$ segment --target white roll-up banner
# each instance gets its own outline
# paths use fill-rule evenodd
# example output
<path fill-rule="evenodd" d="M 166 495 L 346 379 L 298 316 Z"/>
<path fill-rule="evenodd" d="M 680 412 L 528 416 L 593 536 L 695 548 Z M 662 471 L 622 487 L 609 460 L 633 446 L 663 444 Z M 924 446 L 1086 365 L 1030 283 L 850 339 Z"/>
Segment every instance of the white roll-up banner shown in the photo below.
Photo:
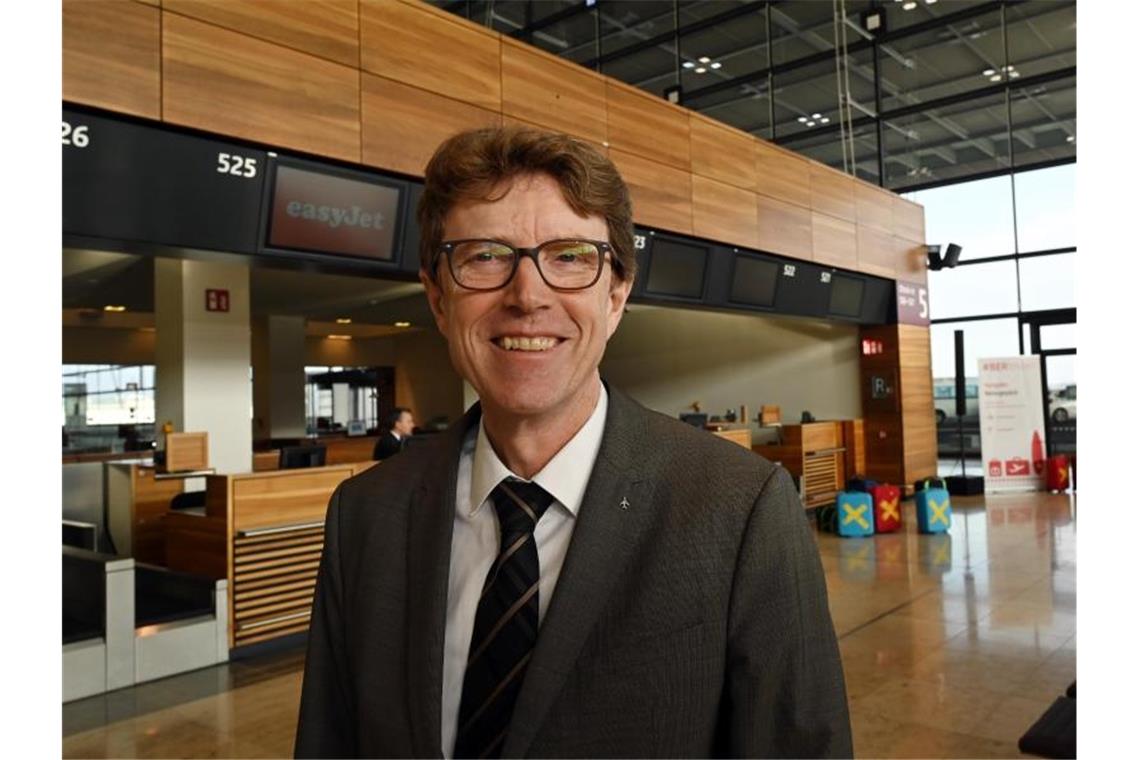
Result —
<path fill-rule="evenodd" d="M 1040 359 L 1037 355 L 979 359 L 979 416 L 982 460 L 986 492 L 1042 490 L 1045 483 L 1045 434 Z"/>

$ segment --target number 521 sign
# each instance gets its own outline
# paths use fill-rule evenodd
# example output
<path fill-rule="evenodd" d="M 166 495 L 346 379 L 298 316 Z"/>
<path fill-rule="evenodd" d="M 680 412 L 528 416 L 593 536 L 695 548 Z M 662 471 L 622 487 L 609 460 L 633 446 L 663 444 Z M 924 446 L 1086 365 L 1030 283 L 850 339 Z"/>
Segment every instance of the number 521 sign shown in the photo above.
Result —
<path fill-rule="evenodd" d="M 930 324 L 930 315 L 928 293 L 926 285 L 910 283 L 899 280 L 897 284 L 897 310 L 899 323 L 906 324 L 925 326 Z"/>

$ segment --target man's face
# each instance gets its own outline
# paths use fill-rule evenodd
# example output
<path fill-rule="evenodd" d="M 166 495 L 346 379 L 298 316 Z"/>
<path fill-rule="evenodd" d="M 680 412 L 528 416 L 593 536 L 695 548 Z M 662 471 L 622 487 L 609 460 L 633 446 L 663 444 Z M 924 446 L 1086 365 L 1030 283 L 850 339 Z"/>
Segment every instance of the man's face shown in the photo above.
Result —
<path fill-rule="evenodd" d="M 632 284 L 616 279 L 608 262 L 596 284 L 588 289 L 569 292 L 553 290 L 542 280 L 532 259 L 522 259 L 512 280 L 502 289 L 486 292 L 465 290 L 455 283 L 442 256 L 437 270 L 438 284 L 421 271 L 421 277 L 438 327 L 448 341 L 450 356 L 458 372 L 475 388 L 487 412 L 526 418 L 579 410 L 595 398 L 597 370 L 607 341 L 618 325 Z M 451 209 L 444 221 L 444 240 L 469 239 L 495 239 L 520 247 L 534 247 L 553 238 L 608 240 L 607 222 L 599 215 L 582 218 L 567 204 L 556 181 L 544 173 L 514 178 L 493 190 L 494 202 L 462 202 Z M 552 338 L 525 343 L 542 350 L 507 349 L 505 338 Z"/>
<path fill-rule="evenodd" d="M 394 429 L 400 436 L 408 436 L 412 435 L 414 428 L 414 420 L 413 415 L 406 411 L 401 413 Z"/>

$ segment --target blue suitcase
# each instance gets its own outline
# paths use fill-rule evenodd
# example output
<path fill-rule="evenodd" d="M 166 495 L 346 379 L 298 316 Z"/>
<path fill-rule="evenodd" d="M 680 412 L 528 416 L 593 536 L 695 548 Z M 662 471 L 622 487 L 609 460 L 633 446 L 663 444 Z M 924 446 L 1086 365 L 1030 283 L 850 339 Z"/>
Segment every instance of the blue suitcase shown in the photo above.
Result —
<path fill-rule="evenodd" d="M 839 494 L 837 498 L 837 532 L 840 536 L 849 537 L 870 536 L 874 534 L 873 500 L 870 494 L 861 492 L 845 491 Z"/>
<path fill-rule="evenodd" d="M 915 498 L 916 513 L 919 532 L 924 534 L 945 533 L 950 529 L 952 512 L 950 502 L 950 493 L 943 487 L 936 487 L 929 481 L 924 481 L 922 490 L 916 491 Z"/>

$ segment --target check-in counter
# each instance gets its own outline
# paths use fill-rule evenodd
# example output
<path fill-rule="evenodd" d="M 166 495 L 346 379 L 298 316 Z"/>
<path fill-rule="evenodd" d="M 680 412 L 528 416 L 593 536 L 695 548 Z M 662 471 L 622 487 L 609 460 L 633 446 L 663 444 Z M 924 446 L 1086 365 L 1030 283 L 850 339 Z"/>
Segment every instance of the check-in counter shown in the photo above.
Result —
<path fill-rule="evenodd" d="M 323 543 L 323 525 L 329 499 L 340 482 L 376 464 L 370 461 L 321 467 L 208 476 L 206 483 L 206 501 L 204 509 L 170 512 L 165 517 L 165 555 L 169 568 L 229 580 L 229 645 L 236 648 L 303 631 L 308 629 L 313 592 Z"/>
<path fill-rule="evenodd" d="M 211 469 L 173 473 L 164 473 L 157 470 L 152 460 L 118 461 L 106 463 L 105 475 L 107 494 L 108 525 L 116 554 L 132 557 L 140 562 L 165 566 L 163 517 L 171 508 L 171 503 L 175 496 L 187 490 L 187 480 L 211 475 L 215 471 Z"/>
<path fill-rule="evenodd" d="M 770 460 L 781 464 L 794 476 L 801 480 L 801 494 L 806 508 L 811 508 L 834 502 L 846 479 L 856 474 L 854 470 L 863 459 L 862 420 L 828 421 L 780 426 L 779 443 L 754 445 L 751 450 Z"/>

